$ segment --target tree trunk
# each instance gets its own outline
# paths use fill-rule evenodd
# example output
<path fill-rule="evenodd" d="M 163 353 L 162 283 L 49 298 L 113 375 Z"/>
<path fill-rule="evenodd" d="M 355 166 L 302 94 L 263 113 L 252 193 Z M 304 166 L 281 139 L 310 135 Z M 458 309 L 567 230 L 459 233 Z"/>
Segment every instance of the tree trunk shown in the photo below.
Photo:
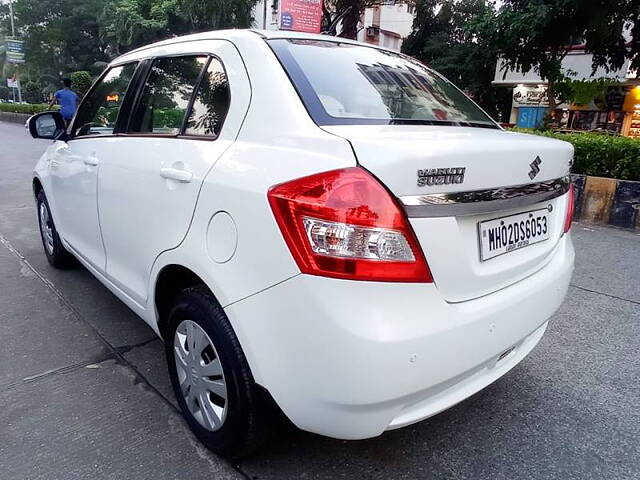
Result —
<path fill-rule="evenodd" d="M 350 9 L 343 18 L 342 21 L 341 31 L 338 36 L 345 38 L 356 40 L 357 38 L 357 28 L 360 17 L 359 11 L 355 8 L 350 8 Z"/>
<path fill-rule="evenodd" d="M 555 93 L 555 80 L 548 80 L 547 93 L 548 98 L 549 110 L 550 113 L 554 112 L 557 106 L 556 102 Z"/>

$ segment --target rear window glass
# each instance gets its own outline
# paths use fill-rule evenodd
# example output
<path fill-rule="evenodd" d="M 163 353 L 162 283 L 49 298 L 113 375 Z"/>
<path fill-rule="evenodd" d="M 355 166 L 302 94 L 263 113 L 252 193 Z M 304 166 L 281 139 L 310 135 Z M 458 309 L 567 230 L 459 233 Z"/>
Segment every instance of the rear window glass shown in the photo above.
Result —
<path fill-rule="evenodd" d="M 320 125 L 372 123 L 403 123 L 459 125 L 498 128 L 495 122 L 448 80 L 416 61 L 404 56 L 375 48 L 331 41 L 276 39 L 269 43 L 288 73 L 314 121 Z"/>

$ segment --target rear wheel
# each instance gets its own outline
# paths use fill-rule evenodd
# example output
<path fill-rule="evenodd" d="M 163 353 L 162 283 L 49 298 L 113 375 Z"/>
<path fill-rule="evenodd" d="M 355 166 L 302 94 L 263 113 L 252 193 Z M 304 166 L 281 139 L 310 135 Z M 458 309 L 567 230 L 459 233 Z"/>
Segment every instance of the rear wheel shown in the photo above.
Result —
<path fill-rule="evenodd" d="M 45 193 L 41 190 L 36 196 L 38 215 L 39 227 L 44 250 L 47 259 L 51 265 L 57 268 L 68 268 L 76 264 L 76 260 L 63 246 L 55 226 L 48 202 Z"/>
<path fill-rule="evenodd" d="M 185 290 L 178 296 L 169 315 L 165 341 L 165 348 L 170 377 L 176 397 L 187 422 L 200 441 L 213 451 L 222 455 L 234 458 L 245 456 L 260 445 L 264 430 L 264 414 L 259 389 L 253 380 L 248 364 L 226 315 L 211 293 L 205 287 L 193 287 Z"/>

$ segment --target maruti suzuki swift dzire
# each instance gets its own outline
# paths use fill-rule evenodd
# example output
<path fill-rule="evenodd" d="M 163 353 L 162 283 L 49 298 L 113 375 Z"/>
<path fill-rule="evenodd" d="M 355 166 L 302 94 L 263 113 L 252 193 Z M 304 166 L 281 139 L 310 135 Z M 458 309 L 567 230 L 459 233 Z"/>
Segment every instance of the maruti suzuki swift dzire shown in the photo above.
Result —
<path fill-rule="evenodd" d="M 569 143 L 505 131 L 449 81 L 414 59 L 388 50 L 338 38 L 293 33 L 232 30 L 181 37 L 140 48 L 115 59 L 87 93 L 69 127 L 55 111 L 36 115 L 28 123 L 33 137 L 54 139 L 36 166 L 32 181 L 45 255 L 55 268 L 80 262 L 157 332 L 165 344 L 171 382 L 187 422 L 204 445 L 227 456 L 241 456 L 256 447 L 270 419 L 266 403 L 275 404 L 298 428 L 339 439 L 364 439 L 423 420 L 465 399 L 508 372 L 534 348 L 566 294 L 575 258 L 570 235 L 574 196 L 568 175 L 574 151 Z"/>

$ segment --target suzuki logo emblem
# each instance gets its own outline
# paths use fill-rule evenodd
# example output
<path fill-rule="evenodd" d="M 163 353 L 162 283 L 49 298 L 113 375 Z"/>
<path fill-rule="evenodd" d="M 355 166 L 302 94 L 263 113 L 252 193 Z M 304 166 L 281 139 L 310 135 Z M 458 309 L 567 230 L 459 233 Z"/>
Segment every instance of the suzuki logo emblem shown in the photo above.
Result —
<path fill-rule="evenodd" d="M 539 156 L 536 156 L 535 160 L 530 164 L 531 170 L 528 174 L 530 179 L 532 179 L 540 172 L 540 168 L 539 166 L 542 162 L 542 161 Z"/>

